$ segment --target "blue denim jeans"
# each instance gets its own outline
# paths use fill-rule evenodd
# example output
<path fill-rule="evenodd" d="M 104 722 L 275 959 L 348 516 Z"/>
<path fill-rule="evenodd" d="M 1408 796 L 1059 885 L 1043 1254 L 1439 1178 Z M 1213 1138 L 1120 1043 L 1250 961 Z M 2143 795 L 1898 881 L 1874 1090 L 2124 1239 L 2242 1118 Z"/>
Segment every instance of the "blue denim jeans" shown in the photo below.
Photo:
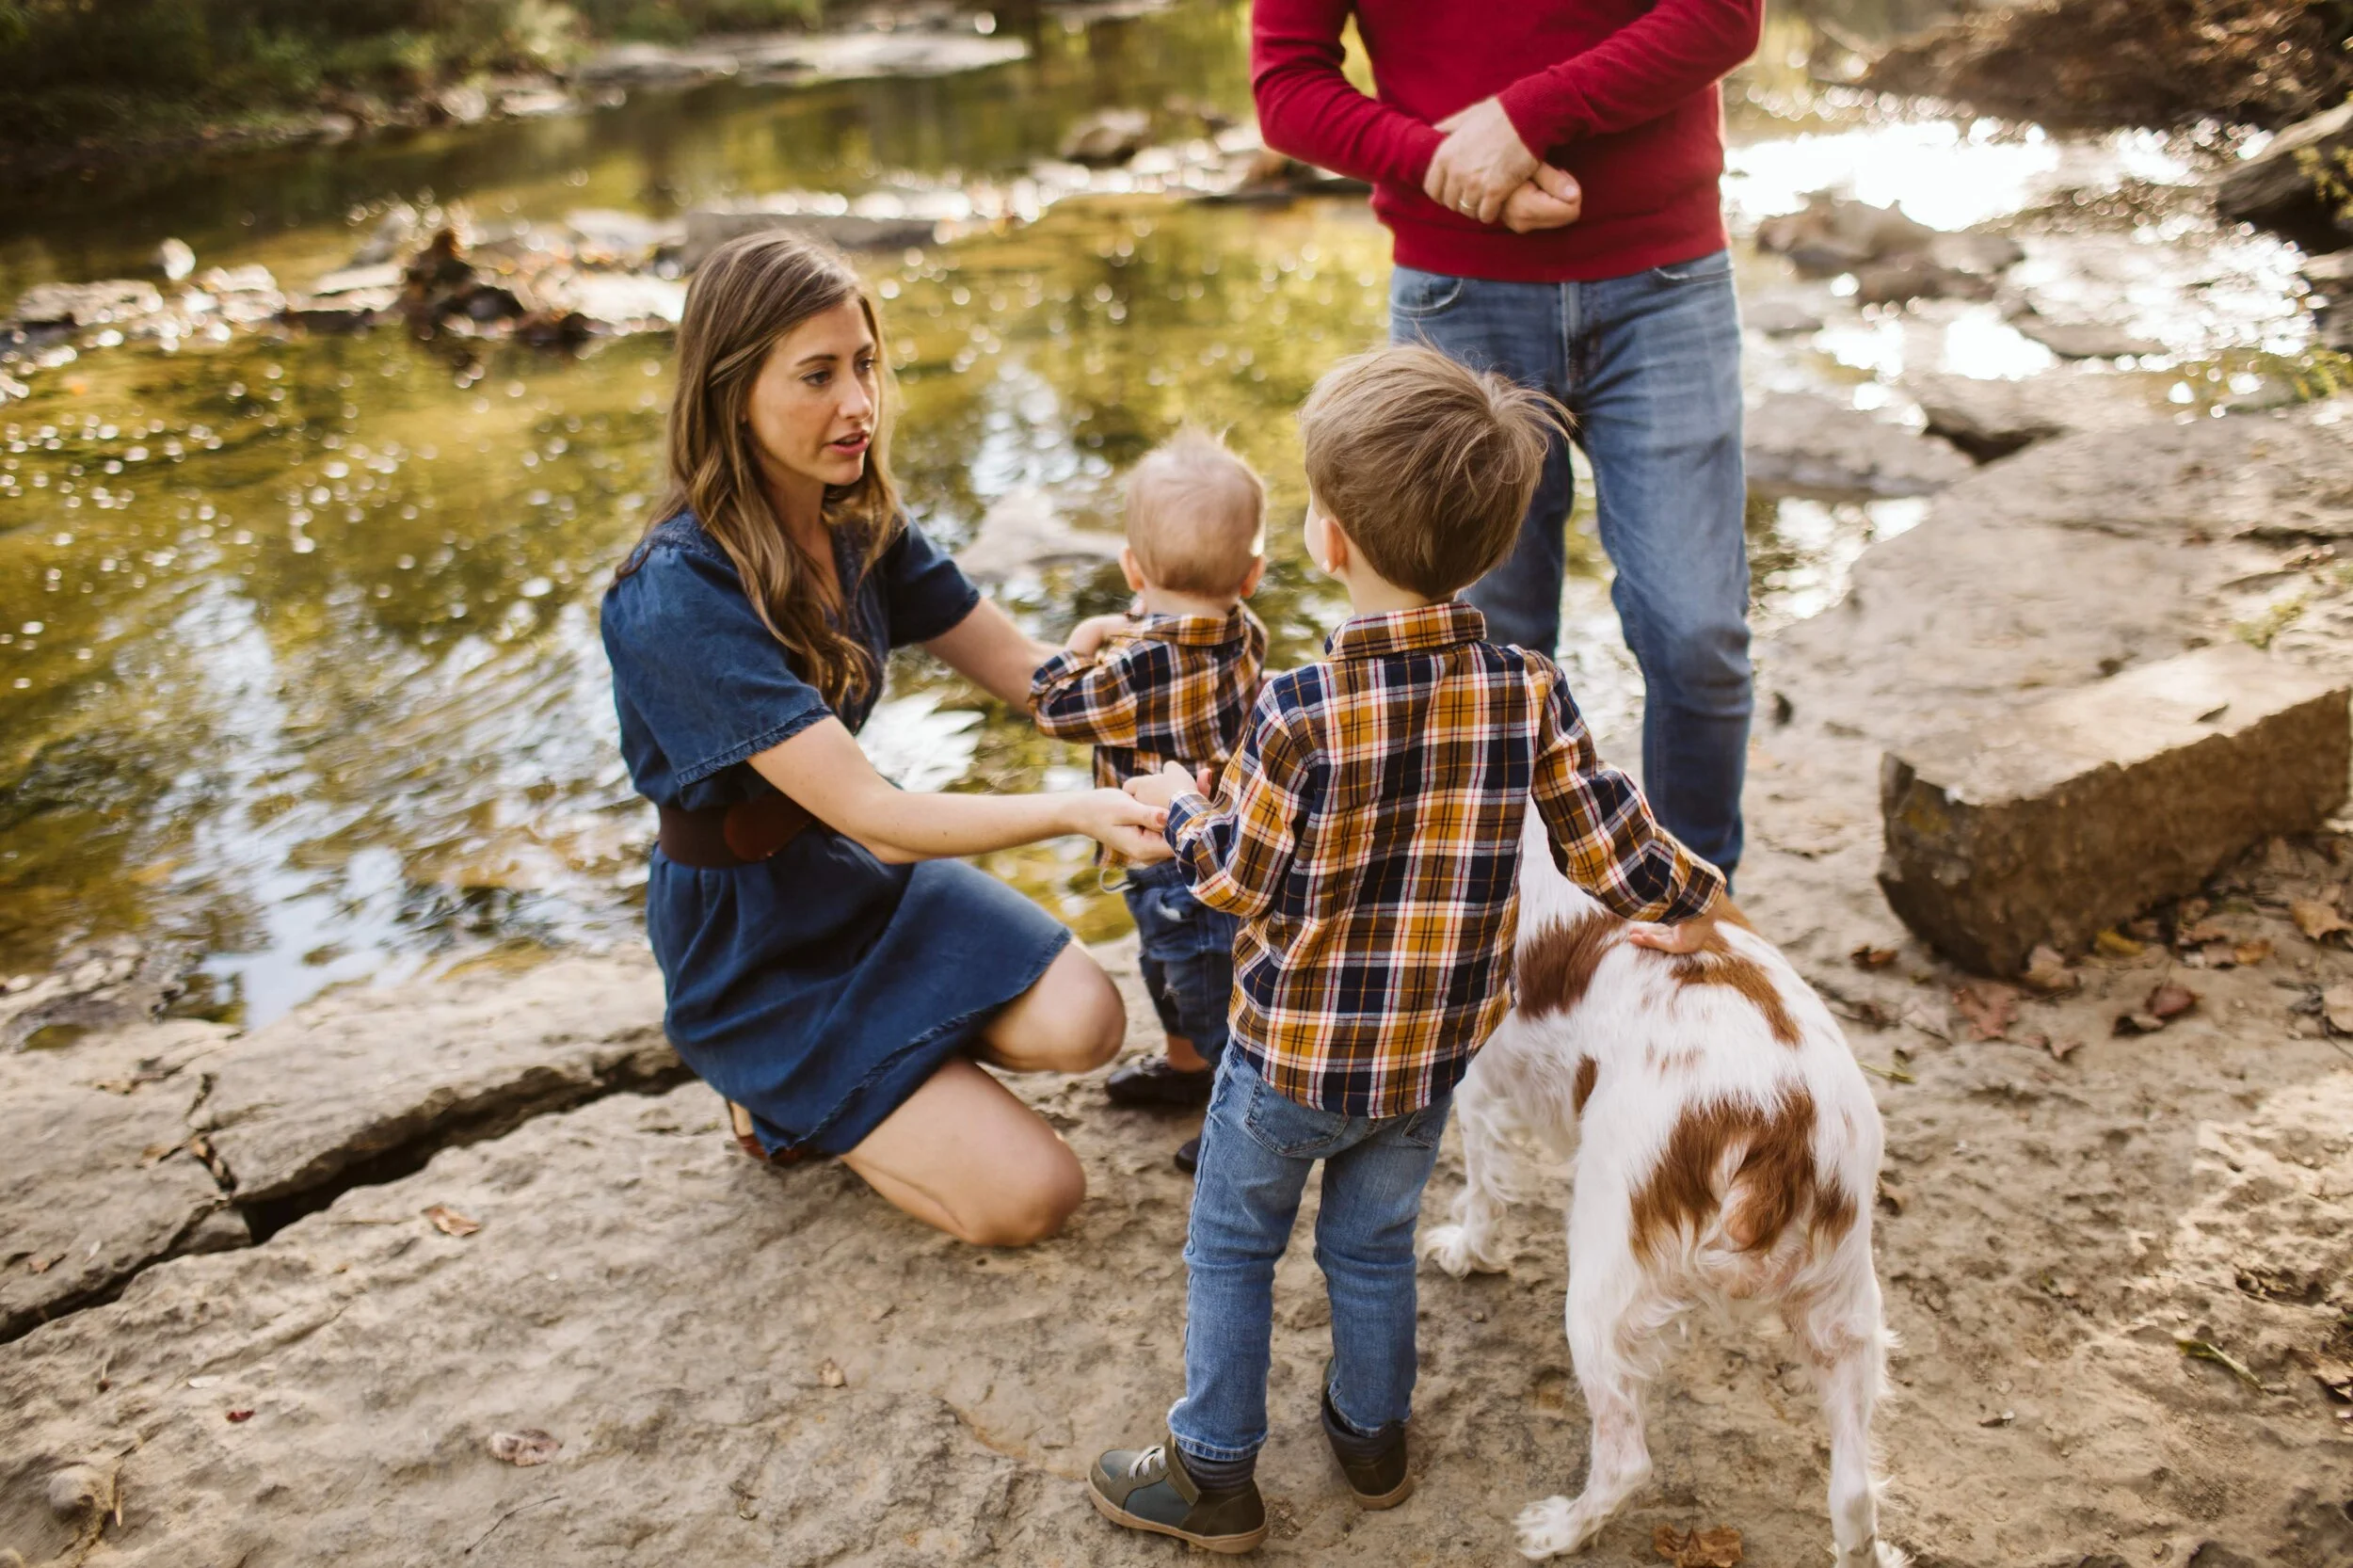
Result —
<path fill-rule="evenodd" d="M 1659 820 L 1690 848 L 1730 873 L 1743 847 L 1740 804 L 1752 702 L 1737 313 L 1729 253 L 1720 251 L 1695 261 L 1605 280 L 1536 283 L 1468 280 L 1397 266 L 1391 283 L 1391 336 L 1398 342 L 1424 341 L 1454 359 L 1552 393 L 1569 408 L 1593 473 L 1600 538 L 1616 569 L 1612 598 L 1646 685 L 1641 782 Z M 1492 639 L 1552 654 L 1557 650 L 1573 477 L 1566 443 L 1556 441 L 1512 556 L 1464 596 L 1487 616 Z"/>
<path fill-rule="evenodd" d="M 1140 935 L 1140 970 L 1164 1031 L 1187 1040 L 1212 1069 L 1217 1065 L 1226 1042 L 1233 982 L 1233 945 L 1240 922 L 1235 917 L 1205 906 L 1194 898 L 1175 861 L 1128 870 L 1123 893 Z"/>
<path fill-rule="evenodd" d="M 1228 1051 L 1221 1066 L 1204 1128 L 1185 1257 L 1189 1271 L 1185 1344 L 1186 1391 L 1168 1415 L 1171 1432 L 1183 1451 L 1215 1461 L 1254 1456 L 1267 1438 L 1266 1386 L 1270 1362 L 1274 1269 L 1286 1250 L 1310 1168 L 1325 1162 L 1314 1255 L 1325 1276 L 1331 1309 L 1334 1406 L 1346 1424 L 1367 1433 L 1408 1417 L 1417 1373 L 1415 1229 L 1450 1103 L 1450 1095 L 1411 1113 L 1373 1121 L 1299 1106 L 1269 1086 L 1240 1051 Z"/>

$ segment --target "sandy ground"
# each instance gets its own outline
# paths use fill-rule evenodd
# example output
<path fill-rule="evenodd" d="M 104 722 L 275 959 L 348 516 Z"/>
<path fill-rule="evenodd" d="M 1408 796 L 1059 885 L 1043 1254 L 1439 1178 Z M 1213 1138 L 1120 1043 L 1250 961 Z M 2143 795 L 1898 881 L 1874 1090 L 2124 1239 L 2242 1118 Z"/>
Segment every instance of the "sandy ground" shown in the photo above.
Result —
<path fill-rule="evenodd" d="M 2311 410 L 2059 441 L 1987 469 L 1944 494 L 1921 527 L 1867 553 L 1846 603 L 1767 644 L 1753 783 L 1743 902 L 1843 1013 L 1888 1123 L 1878 1262 L 1901 1345 L 1881 1429 L 1888 1490 L 1882 1529 L 1932 1568 L 2353 1563 L 2353 1408 L 2323 1390 L 2353 1359 L 2353 1052 L 2297 1005 L 2353 978 L 2353 954 L 2298 934 L 2289 903 L 2346 898 L 2353 845 L 2343 834 L 2260 847 L 2209 886 L 2210 918 L 2270 956 L 2223 970 L 2173 951 L 2165 910 L 2141 953 L 2084 961 L 2075 995 L 2018 999 L 2004 1039 L 1981 1040 L 1953 995 L 1967 980 L 1907 939 L 1876 893 L 1880 753 L 1951 722 L 1998 726 L 2006 704 L 2217 638 L 2297 596 L 2273 654 L 2345 670 L 2353 632 L 2345 580 L 2314 542 L 2353 534 L 2353 442 Z M 1184 1547 L 1113 1531 L 1091 1513 L 1080 1480 L 1096 1448 L 1148 1437 L 1177 1386 L 1186 1182 L 1166 1161 L 1186 1125 L 1107 1109 L 1096 1079 L 1020 1083 L 1084 1159 L 1092 1195 L 1066 1236 L 1025 1254 L 972 1251 L 923 1231 L 831 1164 L 765 1172 L 732 1153 L 708 1091 L 600 1066 L 574 1071 L 578 1092 L 489 1114 L 454 1090 L 401 1089 L 408 1104 L 475 1105 L 470 1137 L 408 1176 L 346 1158 L 333 1203 L 253 1245 L 146 1266 L 113 1303 L 68 1312 L 0 1348 L 0 1542 L 28 1563 L 383 1563 L 1137 1564 L 1178 1561 Z M 1424 1272 L 1416 1497 L 1392 1514 L 1359 1514 L 1321 1446 L 1313 1396 L 1329 1319 L 1304 1245 L 1278 1279 L 1266 1561 L 1306 1565 L 1510 1562 L 1512 1514 L 1580 1479 L 1585 1426 L 1559 1323 L 1566 1262 L 1557 1210 L 1528 1207 L 1508 1222 L 1509 1272 L 1459 1282 Z M 1814 1563 L 1827 1548 L 1825 1434 L 1799 1368 L 1770 1335 L 1699 1320 L 1657 1387 L 1650 1422 L 1657 1476 L 1586 1555 L 1594 1561 L 1651 1560 L 1655 1528 L 1737 1527 L 1751 1564 Z M 374 1006 L 385 1065 L 348 1064 L 351 1093 L 513 1043 L 515 1012 L 446 1010 L 404 1041 L 398 996 Z M 197 1127 L 246 1044 L 232 1041 L 126 1099 L 160 1096 Z M 2199 992 L 2198 1006 L 2156 1034 L 2117 1036 L 2111 1023 L 2169 977 Z M 552 1462 L 524 1469 L 492 1457 L 492 1435 L 525 1428 L 561 1440 Z M 652 1006 L 645 968 L 607 959 L 605 1016 Z M 42 1203 L 50 1158 L 8 1158 L 14 1211 Z M 1450 1151 L 1429 1195 L 1434 1217 L 1461 1180 Z M 438 1204 L 480 1225 L 453 1236 L 423 1214 Z M 41 1261 L 10 1241 L 8 1270 Z"/>

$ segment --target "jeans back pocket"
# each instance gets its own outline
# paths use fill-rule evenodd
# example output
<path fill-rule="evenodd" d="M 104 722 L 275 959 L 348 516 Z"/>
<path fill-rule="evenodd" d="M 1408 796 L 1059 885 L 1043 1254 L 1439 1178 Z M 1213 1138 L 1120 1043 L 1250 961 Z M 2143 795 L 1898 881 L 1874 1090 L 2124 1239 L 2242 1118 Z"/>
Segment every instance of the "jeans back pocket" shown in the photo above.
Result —
<path fill-rule="evenodd" d="M 1350 1118 L 1344 1114 L 1313 1109 L 1289 1100 L 1253 1073 L 1242 1125 L 1251 1137 L 1268 1151 L 1289 1159 L 1318 1159 L 1340 1149 L 1350 1129 Z M 1237 1061 L 1236 1065 L 1247 1070 L 1247 1064 Z"/>

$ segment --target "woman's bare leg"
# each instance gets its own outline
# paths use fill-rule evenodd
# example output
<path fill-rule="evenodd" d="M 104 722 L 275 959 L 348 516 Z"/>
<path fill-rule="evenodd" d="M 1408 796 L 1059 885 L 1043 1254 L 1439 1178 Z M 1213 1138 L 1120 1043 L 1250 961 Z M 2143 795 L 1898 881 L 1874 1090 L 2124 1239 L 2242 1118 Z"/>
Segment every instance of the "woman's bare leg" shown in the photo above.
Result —
<path fill-rule="evenodd" d="M 952 1057 L 842 1160 L 892 1205 L 944 1232 L 975 1245 L 1019 1246 L 1046 1239 L 1058 1231 L 1085 1196 L 1085 1178 L 1077 1158 L 1045 1121 L 971 1061 Z"/>
<path fill-rule="evenodd" d="M 1126 1032 L 1125 1004 L 1114 983 L 1075 941 L 1062 951 L 1036 983 L 998 1015 L 983 1032 L 981 1055 L 991 1064 L 1015 1071 L 1086 1072 L 1103 1064 L 1118 1053 Z"/>
<path fill-rule="evenodd" d="M 1076 1157 L 1045 1121 L 971 1061 L 952 1058 L 848 1155 L 843 1162 L 885 1198 L 916 1218 L 974 1245 L 1027 1245 L 1055 1234 L 1085 1197 L 1084 1174 Z M 1062 951 L 1037 982 L 999 1015 L 981 1035 L 981 1055 L 1009 1070 L 1082 1072 L 1100 1065 L 1117 1052 L 1125 1032 L 1125 1006 L 1113 983 L 1075 943 Z"/>

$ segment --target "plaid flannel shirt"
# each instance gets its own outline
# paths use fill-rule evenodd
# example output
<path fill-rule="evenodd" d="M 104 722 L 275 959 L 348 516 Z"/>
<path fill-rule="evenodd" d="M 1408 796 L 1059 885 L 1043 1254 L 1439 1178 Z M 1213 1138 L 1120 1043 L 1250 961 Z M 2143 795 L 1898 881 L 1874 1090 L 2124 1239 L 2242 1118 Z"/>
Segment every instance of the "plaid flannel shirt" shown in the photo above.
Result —
<path fill-rule="evenodd" d="M 1328 639 L 1328 659 L 1269 680 L 1213 802 L 1191 792 L 1171 806 L 1166 835 L 1199 902 L 1240 916 L 1231 1040 L 1277 1091 L 1303 1106 L 1372 1118 L 1411 1112 L 1451 1088 L 1508 1010 L 1522 824 L 1531 796 L 1544 817 L 1563 872 L 1618 915 L 1636 920 L 1681 920 L 1704 912 L 1724 879 L 1657 824 L 1633 781 L 1601 762 L 1558 668 L 1543 655 L 1485 643 L 1483 616 L 1453 601 L 1348 620 Z"/>
<path fill-rule="evenodd" d="M 1033 674 L 1031 694 L 1035 724 L 1048 736 L 1093 743 L 1096 783 L 1115 788 L 1138 774 L 1151 774 L 1172 760 L 1189 768 L 1223 768 L 1245 727 L 1261 680 L 1268 641 L 1267 630 L 1239 602 L 1225 616 L 1149 615 L 1088 660 L 1062 650 Z"/>

